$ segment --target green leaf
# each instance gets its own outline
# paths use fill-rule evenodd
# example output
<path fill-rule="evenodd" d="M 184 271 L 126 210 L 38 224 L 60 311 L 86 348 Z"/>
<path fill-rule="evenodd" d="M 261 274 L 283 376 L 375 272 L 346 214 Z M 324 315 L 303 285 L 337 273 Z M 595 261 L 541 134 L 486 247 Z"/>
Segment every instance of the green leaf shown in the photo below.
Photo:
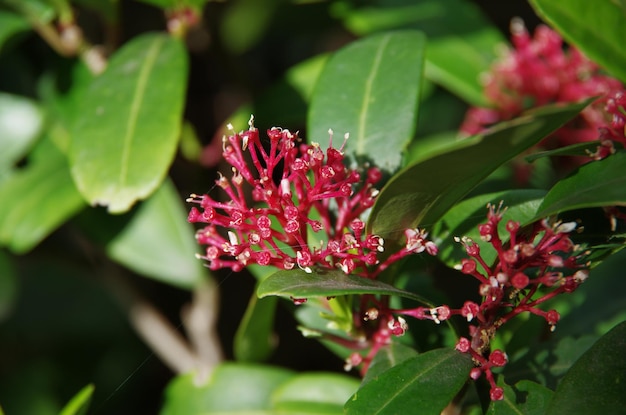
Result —
<path fill-rule="evenodd" d="M 582 166 L 569 176 L 556 184 L 547 194 L 537 213 L 537 217 L 543 217 L 565 211 L 581 208 L 609 206 L 626 206 L 626 152 L 619 152 L 602 160 L 590 162 Z"/>
<path fill-rule="evenodd" d="M 9 12 L 5 10 L 0 10 L 0 51 L 2 51 L 3 47 L 7 41 L 11 39 L 15 35 L 19 33 L 27 30 L 30 28 L 30 24 L 28 22 L 25 18 L 14 13 Z"/>
<path fill-rule="evenodd" d="M 384 372 L 405 361 L 418 355 L 418 352 L 414 349 L 397 342 L 393 342 L 389 345 L 381 348 L 374 357 L 363 379 L 363 384 L 367 383 L 379 376 Z"/>
<path fill-rule="evenodd" d="M 108 205 L 109 212 L 118 213 L 128 210 L 135 201 L 146 198 L 157 189 L 164 178 L 175 153 L 180 132 L 187 72 L 186 54 L 180 40 L 161 34 L 145 34 L 131 40 L 113 56 L 106 71 L 92 81 L 81 102 L 82 108 L 81 115 L 73 129 L 70 156 L 73 176 L 80 191 L 91 204 Z"/>
<path fill-rule="evenodd" d="M 472 104 L 480 106 L 488 105 L 483 93 L 483 88 L 479 80 L 480 74 L 488 70 L 495 58 L 496 46 L 506 42 L 498 29 L 490 23 L 477 6 L 468 1 L 458 0 L 425 0 L 418 2 L 379 2 L 375 5 L 337 11 L 347 27 L 354 33 L 362 36 L 376 32 L 401 28 L 409 28 L 423 31 L 429 40 L 426 55 L 425 77 L 443 86 Z"/>
<path fill-rule="evenodd" d="M 621 414 L 626 406 L 626 353 L 626 322 L 622 322 L 601 338 L 572 366 L 560 383 L 551 402 L 546 411 L 546 415 L 569 414 Z"/>
<path fill-rule="evenodd" d="M 567 146 L 551 150 L 537 152 L 524 157 L 527 162 L 531 163 L 537 160 L 545 157 L 562 156 L 578 156 L 589 157 L 589 153 L 595 152 L 601 142 L 598 140 L 593 141 L 588 141 Z"/>
<path fill-rule="evenodd" d="M 0 170 L 6 170 L 10 168 L 19 160 L 24 157 L 39 135 L 42 129 L 43 123 L 43 113 L 37 104 L 33 101 L 27 98 L 15 95 L 0 92 Z"/>
<path fill-rule="evenodd" d="M 451 349 L 436 349 L 409 359 L 384 372 L 361 387 L 346 404 L 345 408 L 346 414 L 366 414 L 370 415 L 385 414 L 393 415 L 411 413 L 418 413 L 422 415 L 439 415 L 467 381 L 473 364 L 469 355 L 460 353 Z"/>
<path fill-rule="evenodd" d="M 545 409 L 553 395 L 552 391 L 544 386 L 527 380 L 519 381 L 514 387 L 512 387 L 501 382 L 497 383 L 504 388 L 505 395 L 503 401 L 492 401 L 487 411 L 487 415 L 544 415 Z"/>
<path fill-rule="evenodd" d="M 195 242 L 193 226 L 186 221 L 186 213 L 183 207 L 181 198 L 171 181 L 167 180 L 155 194 L 141 205 L 136 213 L 122 231 L 107 244 L 106 249 L 108 255 L 113 259 L 139 274 L 177 286 L 184 288 L 193 288 L 206 274 L 201 262 L 194 256 L 198 249 Z"/>
<path fill-rule="evenodd" d="M 565 107 L 559 106 L 549 106 L 511 121 L 499 124 L 483 134 L 468 138 L 459 142 L 457 148 L 413 163 L 393 177 L 381 191 L 371 212 L 368 224 L 368 231 L 387 239 L 400 240 L 404 229 L 418 226 L 429 227 L 435 224 L 452 206 L 498 167 L 536 143 L 577 114 L 588 103 L 582 103 Z"/>
<path fill-rule="evenodd" d="M 332 373 L 304 373 L 296 376 L 286 382 L 275 390 L 271 398 L 274 412 L 294 415 L 299 414 L 343 414 L 343 405 L 358 388 L 360 383 L 358 379 L 344 375 Z"/>
<path fill-rule="evenodd" d="M 95 389 L 94 385 L 90 384 L 79 391 L 65 406 L 61 411 L 59 415 L 83 415 L 87 414 L 87 410 L 91 400 L 93 393 Z"/>
<path fill-rule="evenodd" d="M 502 201 L 505 211 L 498 232 L 503 241 L 507 241 L 510 237 L 504 226 L 509 219 L 519 222 L 523 225 L 529 224 L 535 217 L 537 210 L 547 191 L 530 189 L 520 189 L 499 192 L 476 196 L 458 203 L 445 214 L 441 220 L 442 229 L 435 233 L 439 246 L 438 258 L 449 266 L 453 266 L 459 263 L 462 258 L 467 258 L 467 254 L 460 244 L 454 241 L 454 237 L 460 237 L 467 236 L 480 246 L 482 258 L 490 265 L 498 257 L 496 252 L 489 243 L 482 240 L 478 230 L 479 225 L 486 222 L 488 210 L 485 206 L 489 203 L 497 207 Z"/>
<path fill-rule="evenodd" d="M 272 295 L 280 296 L 297 299 L 312 297 L 331 297 L 352 294 L 367 294 L 394 295 L 415 300 L 431 307 L 435 307 L 424 299 L 416 294 L 401 290 L 380 281 L 346 274 L 339 270 L 314 270 L 311 274 L 299 269 L 285 270 L 276 272 L 261 282 L 257 290 L 257 295 L 261 298 Z"/>
<path fill-rule="evenodd" d="M 423 35 L 415 31 L 396 31 L 373 36 L 354 42 L 335 53 L 329 60 L 320 76 L 313 95 L 308 116 L 309 140 L 321 143 L 321 148 L 326 148 L 328 143 L 328 130 L 332 129 L 337 135 L 334 143 L 337 148 L 342 144 L 344 132 L 351 136 L 344 148 L 347 153 L 358 158 L 365 158 L 380 168 L 389 171 L 397 169 L 401 162 L 401 151 L 413 137 L 416 125 L 420 94 L 425 42 Z"/>
<path fill-rule="evenodd" d="M 18 289 L 18 280 L 10 257 L 2 250 L 0 250 L 0 322 L 2 322 L 10 313 L 17 299 Z"/>
<path fill-rule="evenodd" d="M 568 42 L 575 45 L 587 56 L 623 82 L 626 82 L 626 50 L 623 45 L 626 38 L 626 6 L 611 0 L 603 0 L 591 2 L 584 0 L 531 0 L 530 2 L 541 17 L 558 30 Z"/>
<path fill-rule="evenodd" d="M 272 332 L 277 302 L 277 297 L 268 297 L 260 299 L 253 293 L 243 318 L 235 335 L 234 342 L 234 355 L 236 360 L 242 362 L 260 362 L 266 360 L 270 355 L 277 344 Z"/>
<path fill-rule="evenodd" d="M 281 385 L 294 376 L 292 372 L 284 369 L 258 365 L 225 363 L 215 368 L 209 378 L 204 381 L 194 373 L 178 376 L 169 383 L 165 391 L 165 402 L 160 415 L 203 415 L 218 414 L 223 415 L 230 414 L 234 415 L 253 414 L 271 414 L 271 394 Z"/>
<path fill-rule="evenodd" d="M 0 243 L 6 245 L 16 253 L 23 253 L 29 251 L 65 221 L 84 207 L 84 201 L 74 186 L 67 164 L 66 158 L 50 140 L 43 140 L 35 149 L 28 165 L 18 171 L 0 185 Z"/>

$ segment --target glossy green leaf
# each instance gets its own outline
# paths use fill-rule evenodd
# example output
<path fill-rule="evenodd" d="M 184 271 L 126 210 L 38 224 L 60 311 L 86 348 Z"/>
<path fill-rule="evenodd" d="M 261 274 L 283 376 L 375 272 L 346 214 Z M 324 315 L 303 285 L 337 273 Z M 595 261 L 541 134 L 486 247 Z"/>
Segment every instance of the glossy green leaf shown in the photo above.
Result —
<path fill-rule="evenodd" d="M 458 0 L 424 0 L 419 2 L 411 1 L 383 1 L 353 9 L 335 11 L 343 20 L 348 29 L 361 36 L 381 31 L 402 28 L 409 28 L 423 31 L 428 39 L 426 56 L 425 77 L 443 86 L 474 105 L 487 105 L 479 78 L 480 74 L 487 71 L 495 58 L 496 46 L 505 42 L 504 38 L 482 13 L 477 6 L 468 1 Z"/>
<path fill-rule="evenodd" d="M 380 281 L 346 274 L 339 270 L 314 270 L 311 274 L 299 269 L 285 270 L 276 272 L 261 282 L 257 290 L 257 294 L 260 298 L 273 295 L 297 299 L 312 297 L 329 297 L 352 294 L 367 294 L 394 295 L 415 300 L 427 305 L 432 306 L 429 302 L 416 294 L 401 290 Z"/>
<path fill-rule="evenodd" d="M 343 149 L 350 155 L 368 160 L 380 168 L 389 171 L 397 169 L 401 162 L 401 152 L 414 135 L 418 111 L 425 43 L 423 35 L 415 31 L 398 31 L 376 35 L 354 42 L 335 53 L 329 60 L 321 74 L 313 95 L 308 116 L 309 141 L 321 143 L 321 148 L 326 148 L 329 141 L 329 128 L 335 132 L 334 146 L 339 147 L 343 141 L 344 134 L 349 133 L 350 137 Z"/>
<path fill-rule="evenodd" d="M 2 322 L 10 313 L 17 299 L 18 289 L 18 280 L 10 257 L 4 251 L 0 250 L 0 322 Z"/>
<path fill-rule="evenodd" d="M 468 138 L 459 142 L 457 148 L 415 162 L 394 176 L 381 191 L 371 212 L 367 230 L 386 239 L 400 240 L 404 229 L 418 226 L 431 227 L 460 199 L 498 167 L 536 143 L 577 114 L 587 103 L 582 103 L 565 107 L 557 106 L 546 107 L 511 121 L 499 124 L 483 134 Z"/>
<path fill-rule="evenodd" d="M 38 144 L 27 166 L 21 169 L 0 185 L 0 243 L 7 246 L 16 253 L 23 253 L 30 250 L 59 226 L 85 206 L 85 202 L 74 186 L 67 164 L 67 159 L 48 139 Z"/>
<path fill-rule="evenodd" d="M 460 353 L 453 349 L 435 349 L 404 361 L 381 374 L 367 383 L 355 393 L 345 406 L 346 414 L 391 415 L 410 413 L 418 413 L 422 415 L 439 415 L 467 381 L 473 364 L 469 355 Z"/>
<path fill-rule="evenodd" d="M 0 10 L 0 51 L 1 51 L 6 42 L 10 39 L 15 35 L 19 33 L 27 30 L 30 28 L 30 24 L 28 22 L 24 17 L 8 11 L 4 10 Z"/>
<path fill-rule="evenodd" d="M 258 365 L 225 363 L 215 368 L 209 378 L 204 381 L 194 373 L 178 376 L 171 381 L 166 388 L 164 405 L 160 413 L 162 415 L 215 415 L 271 414 L 271 394 L 281 385 L 294 376 L 293 372 L 284 369 Z"/>
<path fill-rule="evenodd" d="M 626 83 L 626 51 L 624 47 L 624 39 L 626 39 L 626 5 L 610 0 L 603 0 L 591 2 L 584 0 L 531 0 L 530 2 L 540 16 L 559 31 L 567 41 L 575 45 L 590 58 L 622 81 Z"/>
<path fill-rule="evenodd" d="M 581 208 L 608 206 L 626 206 L 626 152 L 619 152 L 605 159 L 591 162 L 581 167 L 565 179 L 561 180 L 549 191 L 539 209 L 537 216 L 542 217 L 569 210 Z"/>
<path fill-rule="evenodd" d="M 243 318 L 235 335 L 233 348 L 235 359 L 241 362 L 262 362 L 268 358 L 276 346 L 276 340 L 272 331 L 274 326 L 274 318 L 277 302 L 277 297 L 268 297 L 260 299 L 253 293 Z"/>
<path fill-rule="evenodd" d="M 107 244 L 106 251 L 111 258 L 139 274 L 177 286 L 185 288 L 191 288 L 195 285 L 206 275 L 201 261 L 194 257 L 199 248 L 195 242 L 193 226 L 186 221 L 187 214 L 183 206 L 182 199 L 171 181 L 167 180 L 155 194 L 141 205 L 136 213 L 122 231 Z"/>
<path fill-rule="evenodd" d="M 537 152 L 524 157 L 525 160 L 530 163 L 545 157 L 562 156 L 581 156 L 589 158 L 589 153 L 593 153 L 599 147 L 600 141 L 598 140 L 592 141 L 584 142 L 549 150 Z"/>
<path fill-rule="evenodd" d="M 43 125 L 43 113 L 37 104 L 33 101 L 27 98 L 15 95 L 0 92 L 0 170 L 5 170 L 11 167 L 19 160 L 24 157 L 39 135 Z"/>
<path fill-rule="evenodd" d="M 490 265 L 497 257 L 496 252 L 489 243 L 482 240 L 477 227 L 487 221 L 487 204 L 491 204 L 497 208 L 501 202 L 505 209 L 498 233 L 503 241 L 508 241 L 509 233 L 505 230 L 505 225 L 508 220 L 513 220 L 525 225 L 533 220 L 546 192 L 545 190 L 519 189 L 476 196 L 458 203 L 441 218 L 441 228 L 434 235 L 439 242 L 438 258 L 450 266 L 458 264 L 462 258 L 467 258 L 467 254 L 461 245 L 454 241 L 454 237 L 469 237 L 480 246 L 482 258 Z"/>
<path fill-rule="evenodd" d="M 368 370 L 363 379 L 363 384 L 364 384 L 379 376 L 384 372 L 405 361 L 418 355 L 418 352 L 414 349 L 397 342 L 392 342 L 390 345 L 382 347 L 377 353 L 370 364 Z"/>
<path fill-rule="evenodd" d="M 272 395 L 272 407 L 277 414 L 335 414 L 339 415 L 343 414 L 343 405 L 358 388 L 360 383 L 358 379 L 346 375 L 320 372 L 321 373 L 308 373 L 297 375 L 280 386 Z"/>
<path fill-rule="evenodd" d="M 94 385 L 90 384 L 79 391 L 65 406 L 61 411 L 59 415 L 86 415 L 93 393 L 95 389 Z"/>
<path fill-rule="evenodd" d="M 72 174 L 80 191 L 91 204 L 108 205 L 109 212 L 116 213 L 127 211 L 137 200 L 144 199 L 157 189 L 164 178 L 175 153 L 180 132 L 187 72 L 186 54 L 180 41 L 163 34 L 145 34 L 135 38 L 119 50 L 111 59 L 105 72 L 93 80 L 83 96 L 81 115 L 74 126 L 70 151 Z"/>
<path fill-rule="evenodd" d="M 621 414 L 626 406 L 626 353 L 626 322 L 622 322 L 601 338 L 572 366 L 560 383 L 551 402 L 546 411 L 546 415 L 569 414 L 576 415 L 581 414 Z"/>
<path fill-rule="evenodd" d="M 537 383 L 525 380 L 517 383 L 514 387 L 498 382 L 498 384 L 504 388 L 505 395 L 503 400 L 499 401 L 492 401 L 487 411 L 487 415 L 544 415 L 545 409 L 553 395 L 553 391 Z"/>

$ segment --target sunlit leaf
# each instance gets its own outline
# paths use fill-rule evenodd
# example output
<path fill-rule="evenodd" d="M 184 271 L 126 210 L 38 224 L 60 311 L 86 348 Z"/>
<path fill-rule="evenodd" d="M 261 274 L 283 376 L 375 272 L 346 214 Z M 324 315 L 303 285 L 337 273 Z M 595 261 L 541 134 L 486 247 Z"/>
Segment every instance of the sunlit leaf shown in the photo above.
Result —
<path fill-rule="evenodd" d="M 43 113 L 37 104 L 33 101 L 27 98 L 15 95 L 0 92 L 0 170 L 5 170 L 9 168 L 17 161 L 24 157 L 37 138 L 41 131 L 43 124 Z"/>
<path fill-rule="evenodd" d="M 65 406 L 61 411 L 59 415 L 86 415 L 93 393 L 95 389 L 94 385 L 90 384 L 79 391 Z"/>
<path fill-rule="evenodd" d="M 272 406 L 277 413 L 292 414 L 343 414 L 343 405 L 359 386 L 359 379 L 340 374 L 319 372 L 321 373 L 308 373 L 297 375 L 280 386 L 272 395 Z"/>
<path fill-rule="evenodd" d="M 439 415 L 466 382 L 473 364 L 469 355 L 460 353 L 453 349 L 435 349 L 404 361 L 388 370 L 371 380 L 358 390 L 345 405 L 346 414 L 393 415 L 408 413 L 418 413 L 422 415 Z"/>
<path fill-rule="evenodd" d="M 267 366 L 243 364 L 224 363 L 215 368 L 208 379 L 202 379 L 201 375 L 193 373 L 179 376 L 170 381 L 165 391 L 165 403 L 159 415 L 203 415 L 218 414 L 223 415 L 230 414 L 235 415 L 250 414 L 271 414 L 271 395 L 276 389 L 294 376 L 291 371 L 284 369 Z"/>
<path fill-rule="evenodd" d="M 591 2 L 584 0 L 531 0 L 530 2 L 541 17 L 561 32 L 566 40 L 576 46 L 591 59 L 603 67 L 611 74 L 626 82 L 626 51 L 623 45 L 626 38 L 626 5 L 615 1 L 605 0 Z"/>
<path fill-rule="evenodd" d="M 187 215 L 182 203 L 182 199 L 169 179 L 161 187 L 153 196 L 142 204 L 131 220 L 124 228 L 106 247 L 107 252 L 111 258 L 139 274 L 171 284 L 185 288 L 191 288 L 205 276 L 204 268 L 200 260 L 195 257 L 198 248 L 195 242 L 193 226 L 186 221 Z"/>
<path fill-rule="evenodd" d="M 626 152 L 619 152 L 602 160 L 590 162 L 582 166 L 572 174 L 559 182 L 549 191 L 539 209 L 537 214 L 538 218 L 560 212 L 581 208 L 608 206 L 626 206 Z"/>
<path fill-rule="evenodd" d="M 115 213 L 127 211 L 136 200 L 144 199 L 157 189 L 164 178 L 175 153 L 180 132 L 187 71 L 186 54 L 180 41 L 163 34 L 144 34 L 133 39 L 118 51 L 111 59 L 105 72 L 93 80 L 83 97 L 81 115 L 72 132 L 72 144 L 70 148 L 70 158 L 73 176 L 80 191 L 91 204 L 108 205 L 109 211 Z"/>
<path fill-rule="evenodd" d="M 357 8 L 337 7 L 336 13 L 343 18 L 344 23 L 352 32 L 362 36 L 376 32 L 407 28 L 423 31 L 428 39 L 426 56 L 425 77 L 443 86 L 474 105 L 487 105 L 479 78 L 482 73 L 487 71 L 495 58 L 496 46 L 506 42 L 500 33 L 481 12 L 477 6 L 468 1 L 456 0 L 426 0 L 417 2 L 413 1 L 382 1 L 372 5 L 365 5 Z"/>
<path fill-rule="evenodd" d="M 419 226 L 430 227 L 448 210 L 467 193 L 497 168 L 536 143 L 577 114 L 587 103 L 582 103 L 565 107 L 559 106 L 545 107 L 538 111 L 498 125 L 483 134 L 468 138 L 459 142 L 456 148 L 428 158 L 424 160 L 418 160 L 395 175 L 382 190 L 372 210 L 368 223 L 368 230 L 387 239 L 400 240 L 403 229 Z"/>
<path fill-rule="evenodd" d="M 621 414 L 626 406 L 626 353 L 626 322 L 622 322 L 596 342 L 572 367 L 561 381 L 546 411 L 546 415 L 569 414 Z"/>
<path fill-rule="evenodd" d="M 401 151 L 413 137 L 417 119 L 424 55 L 425 39 L 419 32 L 407 30 L 376 35 L 354 42 L 335 53 L 328 61 L 320 76 L 312 98 L 308 116 L 309 141 L 320 142 L 322 148 L 326 148 L 329 141 L 328 129 L 332 129 L 335 133 L 334 146 L 339 147 L 343 141 L 344 134 L 349 133 L 350 137 L 343 149 L 352 156 L 368 160 L 380 168 L 389 171 L 397 170 L 401 161 Z"/>

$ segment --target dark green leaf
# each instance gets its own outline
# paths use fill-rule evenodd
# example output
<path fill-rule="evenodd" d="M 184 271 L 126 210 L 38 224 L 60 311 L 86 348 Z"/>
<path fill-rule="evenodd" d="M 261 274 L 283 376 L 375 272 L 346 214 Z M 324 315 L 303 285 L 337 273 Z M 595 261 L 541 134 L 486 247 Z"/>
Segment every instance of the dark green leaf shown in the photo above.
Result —
<path fill-rule="evenodd" d="M 584 156 L 588 157 L 588 154 L 595 151 L 600 143 L 600 140 L 585 142 L 562 147 L 552 150 L 538 152 L 524 157 L 525 160 L 530 163 L 540 158 L 558 156 Z"/>
<path fill-rule="evenodd" d="M 626 322 L 622 322 L 596 342 L 572 367 L 561 381 L 547 410 L 545 415 L 570 414 L 574 415 L 583 414 L 601 414 L 605 415 L 622 414 L 626 405 L 626 353 Z"/>
<path fill-rule="evenodd" d="M 278 387 L 272 395 L 272 406 L 277 413 L 292 414 L 343 414 L 343 405 L 358 388 L 360 383 L 358 379 L 345 375 L 330 373 L 305 373 L 294 377 Z"/>
<path fill-rule="evenodd" d="M 199 248 L 195 242 L 193 226 L 186 221 L 186 213 L 182 203 L 182 199 L 171 182 L 167 180 L 155 194 L 141 205 L 131 220 L 117 236 L 107 244 L 106 249 L 109 256 L 113 259 L 139 274 L 174 285 L 185 288 L 191 288 L 195 285 L 206 275 L 201 261 L 194 257 Z"/>
<path fill-rule="evenodd" d="M 626 152 L 620 152 L 601 160 L 591 162 L 581 167 L 568 177 L 558 182 L 547 194 L 537 213 L 537 217 L 543 217 L 564 211 L 582 208 L 621 205 L 626 206 Z"/>
<path fill-rule="evenodd" d="M 214 369 L 208 380 L 203 380 L 194 373 L 178 376 L 171 381 L 165 391 L 165 402 L 160 415 L 190 415 L 231 414 L 235 415 L 250 414 L 271 414 L 271 394 L 282 384 L 294 376 L 292 372 L 284 369 L 257 365 L 224 363 Z"/>
<path fill-rule="evenodd" d="M 423 65 L 425 41 L 423 35 L 415 31 L 396 31 L 370 37 L 355 42 L 335 53 L 329 60 L 320 76 L 313 95 L 308 116 L 309 140 L 321 143 L 321 148 L 327 148 L 329 128 L 335 132 L 334 145 L 340 147 L 345 132 L 351 134 L 344 149 L 351 156 L 367 159 L 380 168 L 389 171 L 397 169 L 401 162 L 401 151 L 413 137 L 417 119 Z"/>
<path fill-rule="evenodd" d="M 514 120 L 499 124 L 483 134 L 460 141 L 457 148 L 429 158 L 425 160 L 419 160 L 401 171 L 387 183 L 378 197 L 370 215 L 367 230 L 386 239 L 400 240 L 403 229 L 419 226 L 430 227 L 460 199 L 498 167 L 536 143 L 577 114 L 588 103 L 583 103 L 565 107 L 559 106 L 544 107 L 540 111 L 531 113 Z"/>
<path fill-rule="evenodd" d="M 394 342 L 380 349 L 372 361 L 363 379 L 363 384 L 364 384 L 379 376 L 386 371 L 410 358 L 417 356 L 417 351 L 410 347 L 404 345 L 398 342 Z"/>
<path fill-rule="evenodd" d="M 339 270 L 314 270 L 311 274 L 299 269 L 278 271 L 261 282 L 257 290 L 257 296 L 262 297 L 274 295 L 299 299 L 311 297 L 329 297 L 352 294 L 366 294 L 395 295 L 415 300 L 431 307 L 435 307 L 418 295 L 398 289 L 392 286 L 379 281 L 346 274 Z"/>
<path fill-rule="evenodd" d="M 566 40 L 575 45 L 591 59 L 596 62 L 622 81 L 626 83 L 626 51 L 624 47 L 624 39 L 626 39 L 626 8 L 623 3 L 619 4 L 615 1 L 605 0 L 591 2 L 584 0 L 531 0 L 530 2 L 541 17 L 561 32 Z"/>
<path fill-rule="evenodd" d="M 126 211 L 139 199 L 144 199 L 157 189 L 164 178 L 175 153 L 180 132 L 187 71 L 186 55 L 180 40 L 161 34 L 147 34 L 134 38 L 113 56 L 106 71 L 92 81 L 81 102 L 82 106 L 81 116 L 73 129 L 70 156 L 73 176 L 80 191 L 90 203 L 108 205 L 109 211 L 115 213 Z"/>
<path fill-rule="evenodd" d="M 346 414 L 366 414 L 370 415 L 383 414 L 395 415 L 400 414 L 414 413 L 422 415 L 439 415 L 466 382 L 473 364 L 469 355 L 460 353 L 453 349 L 436 349 L 409 359 L 393 367 L 367 383 L 355 393 L 345 406 Z"/>
<path fill-rule="evenodd" d="M 14 163 L 24 157 L 39 135 L 43 124 L 43 113 L 35 102 L 27 98 L 5 93 L 0 93 L 0 171 L 10 169 Z"/>
<path fill-rule="evenodd" d="M 95 388 L 93 384 L 89 384 L 79 391 L 65 406 L 60 413 L 60 415 L 85 415 L 89 406 Z"/>
<path fill-rule="evenodd" d="M 492 401 L 487 411 L 487 415 L 544 415 L 545 409 L 553 395 L 552 391 L 544 386 L 530 381 L 523 380 L 519 382 L 513 387 L 503 384 L 503 382 L 498 382 L 499 385 L 504 387 L 505 395 L 503 401 Z"/>
<path fill-rule="evenodd" d="M 528 224 L 535 218 L 537 210 L 547 192 L 543 190 L 521 189 L 500 192 L 476 196 L 458 203 L 445 214 L 441 221 L 441 230 L 434 235 L 441 241 L 438 245 L 439 249 L 438 257 L 448 265 L 453 266 L 459 263 L 461 259 L 468 257 L 462 246 L 454 241 L 454 237 L 468 236 L 480 246 L 482 258 L 490 265 L 496 258 L 497 254 L 490 244 L 482 240 L 478 231 L 478 225 L 486 222 L 488 210 L 485 206 L 489 203 L 497 207 L 502 201 L 505 209 L 499 230 L 499 234 L 503 241 L 507 241 L 510 237 L 504 226 L 508 220 L 514 220 L 524 225 Z"/>
<path fill-rule="evenodd" d="M 85 203 L 75 187 L 68 168 L 66 158 L 55 145 L 48 140 L 44 140 L 37 146 L 28 165 L 14 174 L 0 185 L 0 243 L 9 246 L 14 252 L 23 253 L 30 250 L 66 220 L 83 208 Z"/>
<path fill-rule="evenodd" d="M 236 360 L 242 362 L 261 362 L 267 359 L 276 346 L 276 341 L 272 332 L 274 324 L 274 318 L 277 302 L 277 297 L 268 297 L 260 299 L 253 293 L 243 318 L 235 335 L 234 342 L 234 355 Z"/>

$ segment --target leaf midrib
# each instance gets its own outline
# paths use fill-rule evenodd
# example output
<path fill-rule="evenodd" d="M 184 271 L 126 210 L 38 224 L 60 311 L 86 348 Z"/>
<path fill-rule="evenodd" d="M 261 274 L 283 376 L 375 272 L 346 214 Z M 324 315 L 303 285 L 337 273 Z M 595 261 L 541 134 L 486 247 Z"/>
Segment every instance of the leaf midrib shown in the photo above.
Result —
<path fill-rule="evenodd" d="M 366 136 L 365 131 L 366 123 L 368 118 L 369 108 L 371 104 L 372 87 L 382 61 L 383 52 L 390 40 L 391 35 L 386 35 L 380 45 L 378 49 L 365 84 L 365 89 L 359 119 L 357 137 L 356 154 L 363 154 L 365 151 L 365 146 Z"/>
<path fill-rule="evenodd" d="M 145 95 L 146 88 L 151 71 L 154 66 L 160 49 L 163 43 L 164 39 L 157 39 L 148 50 L 142 64 L 133 94 L 133 98 L 130 109 L 125 131 L 126 131 L 123 141 L 119 179 L 119 183 L 121 187 L 125 187 L 128 177 L 128 170 L 131 151 L 135 131 L 138 124 L 138 120 L 141 109 L 141 104 Z"/>

